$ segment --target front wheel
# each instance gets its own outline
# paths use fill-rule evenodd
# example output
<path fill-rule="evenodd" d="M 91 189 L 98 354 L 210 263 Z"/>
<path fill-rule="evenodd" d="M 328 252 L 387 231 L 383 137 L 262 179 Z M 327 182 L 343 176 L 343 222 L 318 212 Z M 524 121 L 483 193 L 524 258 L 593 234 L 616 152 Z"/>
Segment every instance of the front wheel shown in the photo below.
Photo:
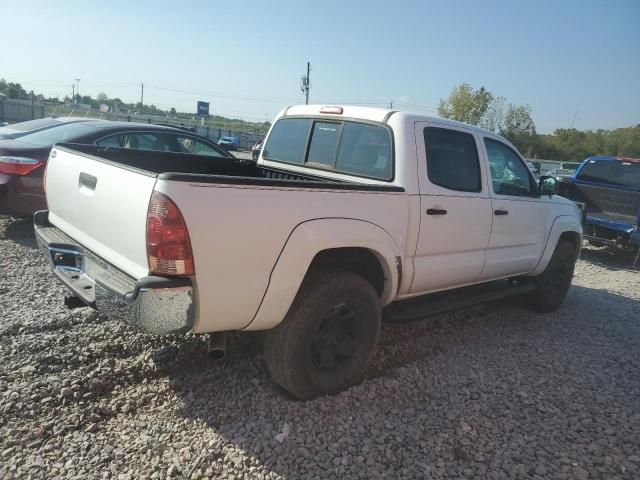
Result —
<path fill-rule="evenodd" d="M 546 313 L 554 311 L 562 304 L 567 294 L 572 281 L 576 259 L 575 250 L 572 244 L 566 241 L 562 241 L 557 246 L 544 272 L 534 279 L 535 289 L 529 294 L 528 301 L 529 305 L 535 310 L 542 313 Z"/>
<path fill-rule="evenodd" d="M 381 322 L 381 311 L 379 299 L 375 290 L 365 279 L 353 273 L 336 269 L 320 269 L 308 273 L 285 319 L 275 328 L 265 333 L 264 360 L 274 382 L 299 399 L 309 399 L 323 395 L 336 393 L 362 381 L 378 341 Z"/>

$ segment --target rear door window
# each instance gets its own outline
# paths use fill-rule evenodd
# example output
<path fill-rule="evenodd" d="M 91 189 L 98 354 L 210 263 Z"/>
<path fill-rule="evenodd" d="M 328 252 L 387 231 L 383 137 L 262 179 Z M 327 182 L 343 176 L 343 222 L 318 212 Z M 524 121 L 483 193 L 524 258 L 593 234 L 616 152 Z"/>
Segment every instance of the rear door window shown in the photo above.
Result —
<path fill-rule="evenodd" d="M 96 145 L 108 147 L 120 147 L 122 146 L 121 139 L 121 135 L 115 134 L 117 135 L 112 135 L 96 141 Z"/>
<path fill-rule="evenodd" d="M 218 156 L 228 157 L 227 153 L 218 148 L 193 138 L 180 136 L 175 136 L 176 141 L 175 146 L 177 147 L 177 151 L 183 153 L 189 153 L 208 156 Z"/>
<path fill-rule="evenodd" d="M 141 150 L 170 151 L 178 151 L 176 147 L 177 141 L 170 136 L 162 133 L 146 132 L 125 132 L 110 136 L 105 137 L 95 142 L 99 146 L 109 146 Z"/>
<path fill-rule="evenodd" d="M 428 127 L 423 130 L 426 150 L 427 171 L 430 182 L 434 184 L 450 190 L 468 192 L 478 192 L 482 191 L 479 161 L 476 143 L 473 135 L 455 130 Z"/>
<path fill-rule="evenodd" d="M 162 132 L 135 132 L 129 133 L 125 132 L 102 138 L 96 142 L 97 145 L 104 146 L 126 148 L 141 150 L 149 150 L 182 153 L 189 153 L 208 156 L 218 156 L 228 157 L 227 153 L 216 147 L 191 137 Z"/>

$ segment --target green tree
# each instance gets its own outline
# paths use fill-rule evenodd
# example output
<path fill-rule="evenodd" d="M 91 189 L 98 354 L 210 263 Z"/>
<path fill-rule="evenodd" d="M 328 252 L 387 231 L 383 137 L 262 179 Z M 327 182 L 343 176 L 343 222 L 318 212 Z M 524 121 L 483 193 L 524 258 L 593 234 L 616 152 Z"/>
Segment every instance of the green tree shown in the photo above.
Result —
<path fill-rule="evenodd" d="M 504 118 L 504 124 L 500 131 L 500 133 L 508 138 L 526 135 L 531 136 L 536 135 L 535 124 L 531 116 L 531 109 L 529 105 L 524 105 L 518 106 L 511 104 L 509 104 L 506 110 Z"/>
<path fill-rule="evenodd" d="M 479 126 L 495 132 L 499 132 L 504 128 L 505 116 L 505 103 L 506 99 L 501 96 L 493 98 L 485 114 L 480 121 Z"/>
<path fill-rule="evenodd" d="M 438 113 L 441 117 L 455 120 L 475 125 L 479 125 L 489 108 L 494 98 L 492 94 L 482 86 L 478 90 L 474 90 L 469 84 L 463 83 L 453 89 L 447 99 L 440 99 L 438 109 Z"/>
<path fill-rule="evenodd" d="M 25 99 L 29 98 L 27 93 L 22 87 L 19 83 L 8 82 L 3 79 L 0 79 L 0 93 L 5 94 L 8 98 L 15 99 Z"/>
<path fill-rule="evenodd" d="M 509 104 L 504 115 L 504 121 L 499 133 L 510 141 L 527 157 L 534 157 L 537 139 L 535 124 L 531 116 L 531 109 L 529 105 L 518 105 Z"/>

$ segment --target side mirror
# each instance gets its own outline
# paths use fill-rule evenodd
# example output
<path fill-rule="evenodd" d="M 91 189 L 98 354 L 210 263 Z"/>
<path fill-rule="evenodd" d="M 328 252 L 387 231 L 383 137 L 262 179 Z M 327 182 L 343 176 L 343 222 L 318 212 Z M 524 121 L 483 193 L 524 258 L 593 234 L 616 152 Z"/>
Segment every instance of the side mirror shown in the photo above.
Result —
<path fill-rule="evenodd" d="M 551 196 L 557 194 L 559 188 L 559 184 L 558 180 L 554 177 L 550 176 L 541 176 L 539 182 L 539 191 L 540 195 L 547 195 Z"/>

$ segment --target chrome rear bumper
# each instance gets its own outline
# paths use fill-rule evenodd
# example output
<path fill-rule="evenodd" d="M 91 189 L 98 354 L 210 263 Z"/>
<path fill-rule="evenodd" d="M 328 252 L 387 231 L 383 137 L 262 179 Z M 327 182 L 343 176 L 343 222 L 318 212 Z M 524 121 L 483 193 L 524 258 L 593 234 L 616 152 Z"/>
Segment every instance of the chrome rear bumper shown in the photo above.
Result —
<path fill-rule="evenodd" d="M 194 320 L 193 289 L 191 280 L 187 278 L 172 278 L 151 276 L 136 280 L 103 260 L 79 244 L 48 222 L 48 211 L 38 211 L 34 216 L 34 226 L 39 248 L 47 258 L 54 274 L 72 293 L 86 305 L 105 313 L 109 317 L 119 319 L 148 333 L 157 334 L 167 334 L 184 332 L 192 328 Z"/>

